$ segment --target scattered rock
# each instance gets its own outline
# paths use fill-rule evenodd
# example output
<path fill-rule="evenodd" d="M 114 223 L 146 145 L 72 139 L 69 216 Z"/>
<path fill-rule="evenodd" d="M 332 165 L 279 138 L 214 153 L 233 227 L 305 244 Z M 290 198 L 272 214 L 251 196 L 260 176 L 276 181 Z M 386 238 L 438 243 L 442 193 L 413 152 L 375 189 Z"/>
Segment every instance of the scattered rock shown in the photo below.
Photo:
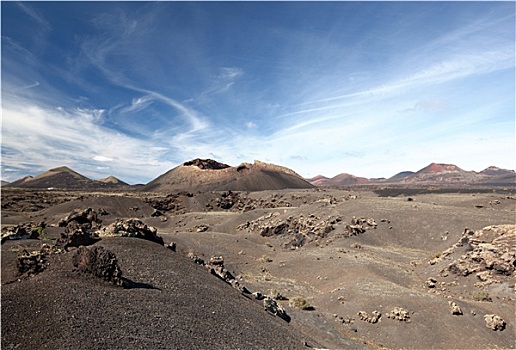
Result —
<path fill-rule="evenodd" d="M 69 230 L 67 226 L 68 232 L 61 233 L 61 238 L 57 240 L 57 245 L 61 247 L 66 250 L 70 247 L 89 246 L 97 241 L 92 235 L 91 230 L 82 228 L 73 230 Z"/>
<path fill-rule="evenodd" d="M 499 280 L 504 276 L 513 276 L 515 272 L 516 262 L 516 225 L 500 225 L 496 226 L 489 226 L 475 232 L 466 228 L 458 243 L 451 247 L 447 253 L 448 255 L 460 246 L 468 245 L 468 251 L 459 258 L 453 261 L 447 268 L 448 271 L 458 275 L 465 276 L 474 273 L 485 285 L 493 283 Z"/>
<path fill-rule="evenodd" d="M 68 215 L 67 217 L 59 221 L 59 227 L 65 227 L 65 232 L 61 234 L 61 238 L 57 240 L 57 245 L 64 248 L 65 250 L 71 247 L 87 246 L 97 242 L 93 234 L 93 230 L 100 229 L 102 221 L 98 217 L 98 213 L 90 207 L 84 210 L 77 210 Z"/>
<path fill-rule="evenodd" d="M 258 231 L 262 237 L 278 236 L 282 236 L 288 239 L 284 246 L 285 248 L 296 249 L 310 242 L 320 243 L 322 239 L 327 237 L 333 231 L 341 225 L 346 229 L 337 232 L 334 237 L 348 237 L 364 233 L 369 228 L 377 228 L 377 223 L 373 218 L 353 217 L 350 224 L 343 223 L 341 217 L 337 216 L 328 216 L 328 218 L 324 219 L 312 214 L 305 216 L 301 214 L 294 216 L 290 216 L 285 219 L 280 219 L 280 212 L 272 212 L 268 214 L 238 226 L 237 230 L 246 230 L 249 232 L 254 232 Z M 334 240 L 331 238 L 325 243 L 329 244 Z"/>
<path fill-rule="evenodd" d="M 408 311 L 404 309 L 399 307 L 395 307 L 391 312 L 387 314 L 387 318 L 388 318 L 400 321 L 409 322 L 410 322 L 410 318 L 409 313 Z"/>
<path fill-rule="evenodd" d="M 450 307 L 452 315 L 463 315 L 463 313 L 461 309 L 456 303 L 452 301 L 448 301 L 448 303 Z"/>
<path fill-rule="evenodd" d="M 33 222 L 26 222 L 18 225 L 12 226 L 6 226 L 1 229 L 1 243 L 3 244 L 6 240 L 29 239 L 38 239 L 42 233 L 46 226 L 45 222 L 41 222 L 40 224 L 36 224 Z"/>
<path fill-rule="evenodd" d="M 262 293 L 257 291 L 258 292 L 253 292 L 252 294 L 255 298 L 255 299 L 259 300 L 263 300 L 265 297 Z"/>
<path fill-rule="evenodd" d="M 113 283 L 116 285 L 123 286 L 122 272 L 118 264 L 117 256 L 111 251 L 99 246 L 95 246 L 91 248 L 87 247 L 81 247 L 77 249 L 72 257 L 72 264 L 77 272 L 89 274 Z"/>
<path fill-rule="evenodd" d="M 426 283 L 428 288 L 435 288 L 437 280 L 435 278 L 431 277 L 426 281 Z"/>
<path fill-rule="evenodd" d="M 259 208 L 268 208 L 289 207 L 293 206 L 290 202 L 283 200 L 281 196 L 277 194 L 273 194 L 267 198 L 256 199 L 250 198 L 241 193 L 237 192 L 228 191 L 222 193 L 220 197 L 217 198 L 213 201 L 207 204 L 207 207 L 216 207 L 227 210 L 238 212 L 245 212 Z"/>
<path fill-rule="evenodd" d="M 29 251 L 24 249 L 18 253 L 17 258 L 17 267 L 19 275 L 26 273 L 30 275 L 40 273 L 45 269 L 47 265 L 47 261 L 46 256 L 43 252 L 39 251 Z"/>
<path fill-rule="evenodd" d="M 503 331 L 505 328 L 506 324 L 504 320 L 499 316 L 494 314 L 488 314 L 484 316 L 484 319 L 487 327 L 492 330 L 497 331 Z"/>
<path fill-rule="evenodd" d="M 282 307 L 274 300 L 268 297 L 267 296 L 264 300 L 264 309 L 268 312 L 272 314 L 281 318 L 287 322 L 290 322 L 291 318 L 290 317 Z"/>
<path fill-rule="evenodd" d="M 73 212 L 66 217 L 60 220 L 58 224 L 59 227 L 65 227 L 69 230 L 82 229 L 88 229 L 90 230 L 99 226 L 102 222 L 98 217 L 98 212 L 90 208 L 83 210 L 77 210 Z"/>
<path fill-rule="evenodd" d="M 364 311 L 360 311 L 356 314 L 360 317 L 361 320 L 371 323 L 376 323 L 380 320 L 381 316 L 381 314 L 379 311 L 375 310 L 370 315 L 366 312 Z"/>
<path fill-rule="evenodd" d="M 194 226 L 194 229 L 196 229 L 196 232 L 204 232 L 208 231 L 209 227 L 208 225 L 202 224 L 200 225 L 198 225 Z"/>
<path fill-rule="evenodd" d="M 152 206 L 156 211 L 162 212 L 171 212 L 180 213 L 184 211 L 185 207 L 184 202 L 189 198 L 193 197 L 193 194 L 188 192 L 183 191 L 181 192 L 167 195 L 166 197 L 159 197 L 157 198 L 153 197 L 144 199 L 148 204 Z"/>
<path fill-rule="evenodd" d="M 234 205 L 239 199 L 239 198 L 238 194 L 234 194 L 232 191 L 228 191 L 223 193 L 220 198 L 219 197 L 216 201 L 217 206 L 221 208 L 226 210 L 231 209 Z"/>
<path fill-rule="evenodd" d="M 244 294 L 251 294 L 251 292 L 235 278 L 235 276 L 224 267 L 224 258 L 221 256 L 212 256 L 207 264 L 205 261 L 193 253 L 191 251 L 187 256 L 195 262 L 195 263 L 205 267 L 211 274 L 219 278 Z"/>
<path fill-rule="evenodd" d="M 198 256 L 191 252 L 189 253 L 188 253 L 187 257 L 194 261 L 194 263 L 198 264 L 199 265 L 203 265 L 204 267 L 205 263 L 204 260 Z"/>
<path fill-rule="evenodd" d="M 115 236 L 128 237 L 132 237 L 144 239 L 158 243 L 163 245 L 164 243 L 162 238 L 157 235 L 157 230 L 155 227 L 147 225 L 139 219 L 134 218 L 132 219 L 122 220 L 118 219 L 117 221 L 110 225 L 101 229 L 97 230 L 96 234 L 100 237 L 110 237 Z"/>
<path fill-rule="evenodd" d="M 209 261 L 210 266 L 211 265 L 218 266 L 223 266 L 224 264 L 224 260 L 222 256 L 212 256 Z"/>
<path fill-rule="evenodd" d="M 27 273 L 29 275 L 36 274 L 41 272 L 48 266 L 47 258 L 49 255 L 63 253 L 64 251 L 59 247 L 55 245 L 42 244 L 40 250 L 27 251 L 29 250 L 25 249 L 18 252 L 16 263 L 19 275 Z"/>
<path fill-rule="evenodd" d="M 160 217 L 164 215 L 162 212 L 157 209 L 154 209 L 153 214 L 152 212 L 151 217 Z"/>

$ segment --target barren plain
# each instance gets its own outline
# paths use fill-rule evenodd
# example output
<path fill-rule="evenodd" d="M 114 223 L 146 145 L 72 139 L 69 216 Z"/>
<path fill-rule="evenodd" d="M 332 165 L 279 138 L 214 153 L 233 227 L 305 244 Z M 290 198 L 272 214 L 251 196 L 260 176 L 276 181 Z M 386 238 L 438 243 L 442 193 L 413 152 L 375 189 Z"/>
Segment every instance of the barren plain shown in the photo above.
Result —
<path fill-rule="evenodd" d="M 516 199 L 513 188 L 489 187 L 390 186 L 386 185 L 245 192 L 216 191 L 162 194 L 133 191 L 108 192 L 41 190 L 4 188 L 2 192 L 2 349 L 57 348 L 92 349 L 96 348 L 255 349 L 317 348 L 340 349 L 511 349 L 516 345 L 515 311 Z M 62 220 L 89 208 L 94 214 L 92 233 L 132 218 L 155 228 L 164 245 L 137 238 L 99 235 L 92 243 L 115 253 L 127 284 L 124 288 L 77 271 L 71 259 L 78 249 L 72 244 L 45 256 L 39 269 L 20 270 L 20 254 L 56 244 L 65 237 Z M 38 231 L 30 239 L 12 228 L 25 223 L 28 232 Z M 271 300 L 289 315 L 285 318 L 264 304 Z"/>

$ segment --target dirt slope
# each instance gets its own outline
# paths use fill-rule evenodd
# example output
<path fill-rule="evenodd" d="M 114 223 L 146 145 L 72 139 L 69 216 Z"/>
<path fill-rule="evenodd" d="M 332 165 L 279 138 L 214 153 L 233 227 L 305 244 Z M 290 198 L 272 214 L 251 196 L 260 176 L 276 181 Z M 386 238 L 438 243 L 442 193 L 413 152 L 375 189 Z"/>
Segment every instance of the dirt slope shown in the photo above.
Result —
<path fill-rule="evenodd" d="M 247 298 L 188 259 L 158 244 L 135 238 L 112 238 L 103 240 L 98 244 L 116 253 L 125 277 L 136 283 L 133 289 L 123 289 L 93 277 L 72 272 L 71 253 L 52 256 L 47 269 L 41 273 L 18 282 L 9 270 L 2 272 L 2 349 L 100 349 L 238 349 L 304 349 L 306 341 L 311 342 L 291 328 L 286 322 L 265 312 L 262 306 Z M 11 254 L 8 249 L 14 241 L 2 246 L 2 265 L 6 264 Z"/>

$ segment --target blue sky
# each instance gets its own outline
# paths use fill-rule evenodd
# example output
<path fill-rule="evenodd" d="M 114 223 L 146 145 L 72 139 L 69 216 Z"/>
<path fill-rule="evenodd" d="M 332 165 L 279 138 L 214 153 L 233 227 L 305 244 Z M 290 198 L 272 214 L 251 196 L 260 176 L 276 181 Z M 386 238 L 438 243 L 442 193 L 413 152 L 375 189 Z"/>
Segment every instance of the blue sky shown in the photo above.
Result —
<path fill-rule="evenodd" d="M 1 1 L 2 179 L 10 181 L 64 164 L 95 180 L 112 174 L 130 183 L 145 183 L 185 161 L 195 158 L 210 158 L 233 165 L 258 160 L 288 166 L 306 178 L 320 174 L 331 176 L 344 172 L 366 177 L 388 177 L 405 170 L 417 170 L 432 162 L 453 163 L 467 170 L 479 171 L 491 165 L 515 169 L 515 2 L 9 2 Z"/>

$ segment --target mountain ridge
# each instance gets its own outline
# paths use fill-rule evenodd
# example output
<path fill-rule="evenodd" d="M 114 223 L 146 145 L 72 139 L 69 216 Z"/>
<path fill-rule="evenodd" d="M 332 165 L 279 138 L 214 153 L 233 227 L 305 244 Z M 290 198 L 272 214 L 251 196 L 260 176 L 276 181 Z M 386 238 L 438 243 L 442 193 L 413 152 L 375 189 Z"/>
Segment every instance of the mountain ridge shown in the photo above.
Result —
<path fill-rule="evenodd" d="M 113 176 L 98 180 L 93 180 L 81 174 L 66 166 L 59 167 L 53 168 L 34 176 L 26 176 L 20 179 L 5 185 L 5 187 L 22 188 L 47 189 L 91 189 L 113 188 L 128 186 L 128 184 Z"/>
<path fill-rule="evenodd" d="M 499 184 L 516 185 L 516 172 L 513 170 L 504 169 L 494 166 L 490 166 L 479 172 L 464 170 L 456 165 L 452 164 L 433 162 L 417 171 L 403 171 L 398 173 L 387 179 L 371 179 L 360 177 L 346 173 L 342 173 L 330 178 L 323 175 L 317 175 L 316 177 L 306 180 L 314 185 L 320 187 L 339 186 L 357 184 L 431 184 L 429 183 L 444 184 L 454 183 L 461 184 Z M 341 181 L 344 179 L 348 181 Z"/>
<path fill-rule="evenodd" d="M 343 172 L 331 178 L 320 174 L 311 178 L 304 178 L 290 168 L 257 160 L 252 163 L 242 163 L 237 166 L 232 166 L 209 159 L 197 158 L 183 163 L 152 180 L 146 184 L 130 185 L 114 176 L 110 176 L 97 180 L 92 180 L 70 168 L 66 166 L 56 167 L 34 176 L 27 176 L 12 182 L 3 182 L 2 187 L 74 189 L 83 189 L 124 188 L 151 191 L 158 189 L 165 191 L 186 190 L 192 189 L 199 190 L 229 190 L 256 191 L 264 189 L 303 188 L 359 185 L 364 184 L 420 184 L 441 183 L 501 185 L 516 185 L 516 171 L 490 166 L 478 172 L 474 171 L 466 171 L 454 164 L 438 163 L 433 162 L 417 171 L 402 171 L 389 178 L 366 178 Z M 163 176 L 170 173 L 175 169 L 175 179 L 170 179 L 159 185 L 157 179 L 164 180 Z"/>

